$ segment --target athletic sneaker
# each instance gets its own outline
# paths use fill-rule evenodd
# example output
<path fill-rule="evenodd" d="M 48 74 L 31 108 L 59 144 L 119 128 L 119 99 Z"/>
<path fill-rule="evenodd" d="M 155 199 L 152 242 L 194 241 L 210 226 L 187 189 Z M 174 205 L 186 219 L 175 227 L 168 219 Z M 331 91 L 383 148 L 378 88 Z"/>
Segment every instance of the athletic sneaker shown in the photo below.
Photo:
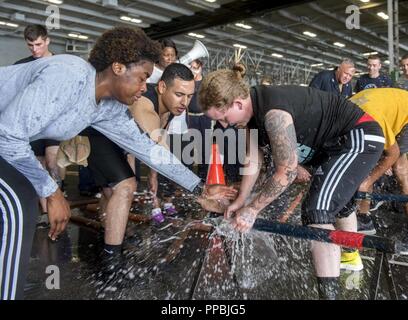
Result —
<path fill-rule="evenodd" d="M 161 208 L 154 208 L 151 213 L 152 218 L 156 223 L 160 223 L 164 222 L 165 219 L 161 210 Z"/>
<path fill-rule="evenodd" d="M 342 252 L 341 256 L 341 260 L 340 269 L 354 271 L 359 271 L 363 269 L 363 264 L 358 250 L 356 250 L 352 252 Z"/>
<path fill-rule="evenodd" d="M 362 233 L 368 235 L 372 235 L 376 234 L 376 230 L 373 223 L 371 216 L 368 214 L 358 214 L 357 217 L 357 232 Z"/>
<path fill-rule="evenodd" d="M 123 273 L 123 269 L 124 259 L 122 254 L 109 251 L 104 248 L 100 256 L 99 265 L 99 271 L 96 275 L 97 281 L 96 286 L 97 284 L 97 290 L 103 289 L 107 283 L 114 282 L 117 277 Z"/>
<path fill-rule="evenodd" d="M 164 208 L 164 214 L 169 216 L 173 216 L 173 215 L 177 214 L 177 211 L 173 203 L 164 203 L 163 210 Z"/>

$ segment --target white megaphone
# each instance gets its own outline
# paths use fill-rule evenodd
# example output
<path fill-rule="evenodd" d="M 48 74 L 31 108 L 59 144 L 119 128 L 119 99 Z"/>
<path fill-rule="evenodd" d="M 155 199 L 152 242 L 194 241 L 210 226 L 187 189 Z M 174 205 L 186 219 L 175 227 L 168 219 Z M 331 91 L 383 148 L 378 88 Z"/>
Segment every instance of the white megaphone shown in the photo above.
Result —
<path fill-rule="evenodd" d="M 209 57 L 209 54 L 207 48 L 205 47 L 203 43 L 198 40 L 195 40 L 193 48 L 190 51 L 177 61 L 178 62 L 187 66 L 192 62 L 197 59 L 205 57 Z"/>
<path fill-rule="evenodd" d="M 209 57 L 209 55 L 208 51 L 204 45 L 203 43 L 198 40 L 195 40 L 193 48 L 190 51 L 177 61 L 177 63 L 185 64 L 188 68 L 190 64 L 194 60 L 205 57 Z M 157 67 L 155 65 L 154 67 L 153 74 L 148 78 L 147 83 L 158 83 L 162 75 L 163 71 Z"/>

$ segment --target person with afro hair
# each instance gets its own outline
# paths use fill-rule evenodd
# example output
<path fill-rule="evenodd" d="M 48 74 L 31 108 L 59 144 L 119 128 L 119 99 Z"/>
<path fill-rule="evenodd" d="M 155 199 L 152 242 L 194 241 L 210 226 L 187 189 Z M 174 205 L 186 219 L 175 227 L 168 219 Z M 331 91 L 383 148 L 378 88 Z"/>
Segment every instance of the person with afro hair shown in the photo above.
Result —
<path fill-rule="evenodd" d="M 156 144 L 138 128 L 127 107 L 137 101 L 146 89 L 146 80 L 150 75 L 159 53 L 158 45 L 147 37 L 142 30 L 124 27 L 119 27 L 107 31 L 98 39 L 90 55 L 88 62 L 76 56 L 61 54 L 24 64 L 0 67 L 0 166 L 0 253 L 0 299 L 23 299 L 24 286 L 36 222 L 38 197 L 47 198 L 48 213 L 50 224 L 49 236 L 53 241 L 63 232 L 70 218 L 70 207 L 58 186 L 48 173 L 39 163 L 29 146 L 29 142 L 39 139 L 52 139 L 63 141 L 72 138 L 89 126 L 101 133 L 120 147 L 131 153 L 163 175 L 168 177 L 195 194 L 231 193 L 228 188 L 216 186 L 212 188 L 205 187 L 199 178 L 186 168 L 165 148 Z M 128 203 L 133 185 L 129 185 L 120 196 L 117 209 L 106 215 L 106 229 L 115 228 L 114 224 L 124 224 L 127 219 L 127 215 L 120 216 L 118 211 Z"/>

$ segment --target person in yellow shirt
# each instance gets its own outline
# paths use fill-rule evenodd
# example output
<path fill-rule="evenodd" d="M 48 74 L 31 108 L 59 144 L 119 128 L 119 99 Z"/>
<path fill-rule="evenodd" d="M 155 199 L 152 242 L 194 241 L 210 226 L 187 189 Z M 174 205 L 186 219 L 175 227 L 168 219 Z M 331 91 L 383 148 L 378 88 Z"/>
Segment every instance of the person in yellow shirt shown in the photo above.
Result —
<path fill-rule="evenodd" d="M 385 139 L 385 143 L 383 155 L 377 165 L 359 187 L 359 191 L 364 192 L 372 192 L 373 185 L 387 170 L 392 169 L 401 187 L 402 194 L 408 194 L 408 161 L 405 153 L 408 153 L 408 91 L 394 88 L 376 88 L 361 91 L 350 99 L 379 123 L 383 131 Z M 369 215 L 370 204 L 369 200 L 362 200 L 359 205 L 358 224 L 358 231 L 367 234 L 375 234 L 376 232 L 372 221 Z M 408 215 L 408 204 L 405 204 L 405 211 Z"/>

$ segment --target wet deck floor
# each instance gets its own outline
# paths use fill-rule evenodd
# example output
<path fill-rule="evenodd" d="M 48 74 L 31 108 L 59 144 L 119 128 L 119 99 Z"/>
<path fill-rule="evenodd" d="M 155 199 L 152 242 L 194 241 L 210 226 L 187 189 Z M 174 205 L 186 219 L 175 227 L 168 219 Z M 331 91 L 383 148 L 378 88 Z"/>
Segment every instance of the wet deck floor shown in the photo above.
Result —
<path fill-rule="evenodd" d="M 180 252 L 169 259 L 169 251 L 173 252 L 175 240 L 183 236 L 183 226 L 170 226 L 168 220 L 161 225 L 128 223 L 128 233 L 134 237 L 127 237 L 124 243 L 126 258 L 126 274 L 100 289 L 97 277 L 100 268 L 98 256 L 101 250 L 103 241 L 103 233 L 82 225 L 70 223 L 66 231 L 56 243 L 50 242 L 47 237 L 47 229 L 37 229 L 34 241 L 25 299 L 32 299 L 230 299 L 318 299 L 318 294 L 310 254 L 310 241 L 258 232 L 253 232 L 248 236 L 242 237 L 240 241 L 227 244 L 227 256 L 218 248 L 209 249 L 209 234 L 201 231 L 193 231 L 186 235 L 186 240 L 177 246 Z M 341 299 L 369 299 L 374 263 L 375 251 L 365 249 L 362 253 L 365 269 L 360 272 L 342 272 L 340 280 L 341 284 Z M 408 230 L 408 217 L 389 208 L 380 208 L 375 214 L 379 223 L 378 235 L 400 240 Z M 398 299 L 408 299 L 408 257 L 400 256 L 387 256 L 392 261 L 391 270 L 396 284 Z M 180 211 L 179 217 L 200 215 L 203 211 L 187 197 L 175 198 L 175 203 Z M 58 290 L 50 290 L 46 288 L 46 267 L 50 265 L 57 265 L 60 271 L 60 285 Z M 391 299 L 384 275 L 380 282 L 378 299 Z M 275 220 L 283 209 L 275 206 L 267 210 L 264 216 Z M 299 208 L 290 219 L 287 223 L 300 224 Z M 73 214 L 87 214 L 78 209 L 73 209 Z"/>

